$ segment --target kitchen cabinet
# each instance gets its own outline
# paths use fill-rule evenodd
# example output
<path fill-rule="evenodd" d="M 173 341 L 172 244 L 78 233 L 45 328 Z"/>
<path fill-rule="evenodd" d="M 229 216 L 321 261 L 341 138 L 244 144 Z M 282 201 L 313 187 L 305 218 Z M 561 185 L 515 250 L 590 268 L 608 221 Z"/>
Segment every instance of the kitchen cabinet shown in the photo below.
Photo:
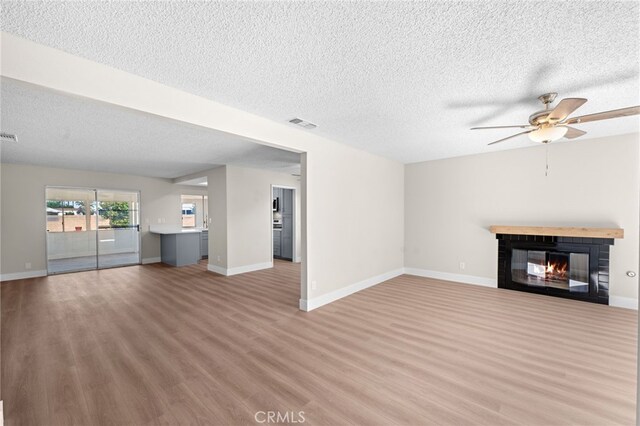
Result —
<path fill-rule="evenodd" d="M 291 260 L 293 259 L 293 220 L 292 215 L 287 215 L 283 214 L 282 219 L 281 243 L 281 252 L 280 257 Z"/>
<path fill-rule="evenodd" d="M 273 253 L 274 257 L 281 257 L 281 239 L 282 231 L 277 230 L 279 231 L 274 230 L 273 233 Z"/>
<path fill-rule="evenodd" d="M 208 230 L 202 230 L 201 235 L 201 258 L 204 259 L 208 258 Z"/>
<path fill-rule="evenodd" d="M 172 266 L 181 266 L 193 264 L 197 264 L 201 257 L 201 229 L 193 228 L 164 227 L 150 227 L 150 232 L 161 235 L 161 261 Z"/>
<path fill-rule="evenodd" d="M 287 189 L 279 189 L 282 191 L 281 206 L 281 213 L 284 215 L 293 215 L 293 190 Z"/>

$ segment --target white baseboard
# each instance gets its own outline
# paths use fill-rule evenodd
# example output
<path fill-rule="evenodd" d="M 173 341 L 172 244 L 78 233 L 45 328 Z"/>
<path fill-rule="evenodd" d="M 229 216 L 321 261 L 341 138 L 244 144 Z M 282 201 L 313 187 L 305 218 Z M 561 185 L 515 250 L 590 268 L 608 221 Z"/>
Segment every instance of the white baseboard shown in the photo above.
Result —
<path fill-rule="evenodd" d="M 142 260 L 142 264 L 146 264 L 159 263 L 161 262 L 161 257 L 153 257 L 149 258 L 143 258 Z"/>
<path fill-rule="evenodd" d="M 609 296 L 609 305 L 612 306 L 630 309 L 638 310 L 638 299 L 616 296 Z"/>
<path fill-rule="evenodd" d="M 369 278 L 323 295 L 312 299 L 299 299 L 299 308 L 304 311 L 310 311 L 317 308 L 345 297 L 362 290 L 373 286 L 403 274 L 403 269 L 402 268 Z"/>
<path fill-rule="evenodd" d="M 227 269 L 227 273 L 226 275 L 230 276 L 245 273 L 256 271 L 264 269 L 268 269 L 273 267 L 273 261 L 256 264 L 248 265 L 237 267 Z"/>
<path fill-rule="evenodd" d="M 4 422 L 3 406 L 3 402 L 4 401 L 0 400 L 0 426 L 3 426 Z"/>
<path fill-rule="evenodd" d="M 21 279 L 25 279 L 39 277 L 47 276 L 47 270 L 34 270 L 32 271 L 27 271 L 23 272 L 13 273 L 4 274 L 0 275 L 0 281 L 8 281 Z"/>
<path fill-rule="evenodd" d="M 297 257 L 294 259 L 294 263 L 301 263 L 302 259 L 301 257 Z"/>
<path fill-rule="evenodd" d="M 497 288 L 497 281 L 494 279 L 482 277 L 436 271 L 414 268 L 404 268 L 404 273 L 408 275 L 412 275 L 455 282 L 459 283 L 470 284 L 488 287 Z"/>
<path fill-rule="evenodd" d="M 308 309 L 308 306 L 307 299 L 299 299 L 299 309 L 306 312 L 310 311 L 310 309 Z"/>
<path fill-rule="evenodd" d="M 208 270 L 222 275 L 229 276 L 245 273 L 256 271 L 264 269 L 268 269 L 273 267 L 273 262 L 263 262 L 265 263 L 254 264 L 231 268 L 226 268 L 211 264 L 206 265 Z"/>
<path fill-rule="evenodd" d="M 227 276 L 227 269 L 213 264 L 208 263 L 207 266 L 207 270 L 209 271 L 223 275 Z"/>

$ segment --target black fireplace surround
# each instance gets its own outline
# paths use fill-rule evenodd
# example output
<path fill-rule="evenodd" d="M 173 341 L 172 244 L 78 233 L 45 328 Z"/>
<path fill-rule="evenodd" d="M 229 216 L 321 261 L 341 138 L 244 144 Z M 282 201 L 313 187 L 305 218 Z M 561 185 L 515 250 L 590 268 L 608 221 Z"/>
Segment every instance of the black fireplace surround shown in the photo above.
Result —
<path fill-rule="evenodd" d="M 614 244 L 614 239 L 531 235 L 495 234 L 499 242 L 498 251 L 498 287 L 502 288 L 574 299 L 608 305 L 609 301 L 609 258 L 610 246 Z"/>

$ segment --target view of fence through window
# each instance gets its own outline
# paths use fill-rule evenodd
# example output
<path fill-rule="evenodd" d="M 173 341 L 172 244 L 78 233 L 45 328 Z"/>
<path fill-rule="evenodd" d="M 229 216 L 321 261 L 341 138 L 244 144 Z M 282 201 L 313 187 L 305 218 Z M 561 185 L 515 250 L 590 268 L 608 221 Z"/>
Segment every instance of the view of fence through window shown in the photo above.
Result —
<path fill-rule="evenodd" d="M 131 226 L 133 222 L 133 215 L 137 212 L 131 208 L 129 202 L 112 202 L 104 201 L 90 203 L 87 211 L 87 201 L 71 200 L 47 200 L 46 204 L 47 220 L 47 231 L 52 232 L 69 232 L 86 231 L 99 229 L 122 228 L 127 228 Z"/>
<path fill-rule="evenodd" d="M 49 273 L 68 272 L 74 270 L 83 270 L 140 263 L 139 218 L 139 196 L 138 192 L 97 190 L 92 189 L 47 187 L 46 192 L 46 224 L 48 269 Z"/>

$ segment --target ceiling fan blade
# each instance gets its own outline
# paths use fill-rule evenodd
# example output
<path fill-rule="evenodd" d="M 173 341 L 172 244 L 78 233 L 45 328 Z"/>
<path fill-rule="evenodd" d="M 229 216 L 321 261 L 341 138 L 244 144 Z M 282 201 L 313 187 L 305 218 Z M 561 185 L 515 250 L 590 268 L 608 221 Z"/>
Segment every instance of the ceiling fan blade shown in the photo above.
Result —
<path fill-rule="evenodd" d="M 594 121 L 603 120 L 621 117 L 625 116 L 636 115 L 640 114 L 640 106 L 634 106 L 632 107 L 624 108 L 581 116 L 571 118 L 567 120 L 561 124 L 567 124 L 582 123 Z"/>
<path fill-rule="evenodd" d="M 528 125 L 509 125 L 507 126 L 495 126 L 477 127 L 473 127 L 469 130 L 488 129 L 492 129 L 511 128 L 530 128 L 534 126 Z"/>
<path fill-rule="evenodd" d="M 587 99 L 581 98 L 565 98 L 559 102 L 557 106 L 552 110 L 548 117 L 548 121 L 560 121 L 564 119 L 585 103 L 587 102 Z"/>
<path fill-rule="evenodd" d="M 569 139 L 573 139 L 581 136 L 587 133 L 587 132 L 571 127 L 567 126 L 563 126 L 561 127 L 566 127 L 568 130 L 564 137 L 565 138 Z"/>
<path fill-rule="evenodd" d="M 492 142 L 487 145 L 493 145 L 507 140 L 515 137 L 529 133 L 533 131 L 533 129 L 531 130 L 527 130 L 527 131 L 512 135 L 508 137 Z"/>

